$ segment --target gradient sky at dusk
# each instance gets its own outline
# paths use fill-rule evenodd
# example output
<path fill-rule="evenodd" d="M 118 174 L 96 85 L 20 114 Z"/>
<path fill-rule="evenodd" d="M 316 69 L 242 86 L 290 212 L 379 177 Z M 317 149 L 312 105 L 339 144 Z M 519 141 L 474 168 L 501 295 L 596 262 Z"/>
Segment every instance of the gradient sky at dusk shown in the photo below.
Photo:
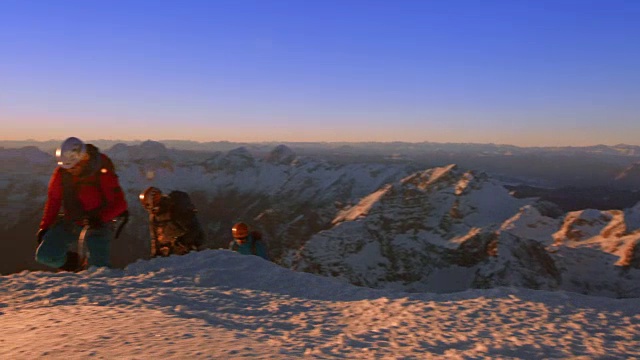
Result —
<path fill-rule="evenodd" d="M 590 0 L 417 1 L 295 0 L 126 1 L 122 0 L 69 1 L 1 0 L 0 9 L 0 140 L 61 139 L 72 135 L 87 139 L 183 139 L 201 141 L 410 141 L 498 143 L 521 145 L 585 145 L 626 143 L 640 145 L 640 1 Z"/>

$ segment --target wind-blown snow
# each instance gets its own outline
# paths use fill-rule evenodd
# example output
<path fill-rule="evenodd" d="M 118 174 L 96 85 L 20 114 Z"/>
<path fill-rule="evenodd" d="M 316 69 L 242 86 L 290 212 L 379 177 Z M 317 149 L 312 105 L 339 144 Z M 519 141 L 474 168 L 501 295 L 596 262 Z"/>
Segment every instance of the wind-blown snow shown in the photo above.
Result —
<path fill-rule="evenodd" d="M 592 297 L 566 292 L 551 292 L 506 288 L 467 291 L 451 294 L 403 293 L 357 287 L 329 278 L 291 271 L 253 256 L 244 256 L 224 250 L 209 250 L 184 256 L 135 262 L 123 270 L 93 269 L 77 274 L 68 273 L 24 272 L 0 278 L 0 324 L 4 335 L 0 340 L 0 359 L 75 359 L 98 358 L 118 359 L 297 358 L 460 358 L 483 357 L 546 358 L 573 357 L 631 358 L 640 356 L 640 320 L 638 299 L 616 299 Z"/>

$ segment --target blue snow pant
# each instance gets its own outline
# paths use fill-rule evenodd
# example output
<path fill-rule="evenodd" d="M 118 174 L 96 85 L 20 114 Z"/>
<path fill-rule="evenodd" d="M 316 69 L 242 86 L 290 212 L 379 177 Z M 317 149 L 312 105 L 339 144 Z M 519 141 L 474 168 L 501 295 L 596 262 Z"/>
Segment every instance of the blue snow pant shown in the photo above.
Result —
<path fill-rule="evenodd" d="M 83 228 L 76 224 L 70 224 L 63 221 L 59 221 L 46 232 L 42 242 L 36 251 L 36 261 L 51 267 L 58 268 L 64 265 L 67 259 L 67 252 L 74 247 Z M 110 268 L 110 246 L 113 235 L 113 230 L 109 225 L 94 229 L 89 229 L 86 234 L 85 239 L 85 245 L 89 251 L 88 265 L 100 267 L 105 266 Z"/>

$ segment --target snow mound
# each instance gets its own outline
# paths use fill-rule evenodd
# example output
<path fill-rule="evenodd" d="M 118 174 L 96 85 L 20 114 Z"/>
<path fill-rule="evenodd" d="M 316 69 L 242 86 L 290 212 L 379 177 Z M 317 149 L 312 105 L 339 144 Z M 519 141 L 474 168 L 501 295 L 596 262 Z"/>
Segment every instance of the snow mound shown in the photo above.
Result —
<path fill-rule="evenodd" d="M 468 291 L 452 294 L 412 294 L 362 288 L 313 275 L 293 272 L 252 256 L 244 256 L 224 250 L 210 250 L 197 253 L 134 263 L 123 270 L 93 269 L 79 273 L 24 272 L 0 278 L 0 325 L 4 331 L 0 358 L 14 359 L 50 358 L 55 359 L 116 358 L 156 359 L 272 358 L 476 358 L 480 357 L 537 358 L 587 357 L 631 358 L 640 356 L 640 320 L 636 299 L 620 300 L 584 296 L 572 293 L 536 291 L 513 288 Z"/>

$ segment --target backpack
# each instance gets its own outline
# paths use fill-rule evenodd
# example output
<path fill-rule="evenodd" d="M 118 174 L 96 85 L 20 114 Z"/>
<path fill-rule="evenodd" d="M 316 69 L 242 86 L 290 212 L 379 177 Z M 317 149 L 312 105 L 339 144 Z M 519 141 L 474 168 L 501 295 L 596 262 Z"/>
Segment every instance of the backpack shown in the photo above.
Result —
<path fill-rule="evenodd" d="M 250 232 L 251 246 L 251 253 L 254 255 L 258 255 L 257 252 L 257 243 L 260 242 L 264 245 L 266 245 L 262 240 L 262 235 L 260 232 L 256 231 L 252 231 Z M 238 250 L 239 246 L 236 242 L 233 242 L 233 246 L 232 244 L 231 250 L 236 251 Z"/>
<path fill-rule="evenodd" d="M 173 251 L 178 248 L 189 249 L 193 246 L 197 247 L 201 245 L 199 239 L 203 236 L 201 228 L 196 217 L 197 210 L 189 195 L 185 191 L 174 190 L 168 194 L 162 195 L 160 202 L 158 213 L 152 214 L 150 219 L 154 230 L 162 228 L 163 237 L 162 244 L 170 244 L 171 253 L 182 253 Z"/>
<path fill-rule="evenodd" d="M 170 216 L 171 220 L 177 223 L 183 227 L 188 228 L 197 210 L 190 197 L 186 192 L 177 190 L 173 190 L 168 194 L 170 201 L 169 208 Z"/>

